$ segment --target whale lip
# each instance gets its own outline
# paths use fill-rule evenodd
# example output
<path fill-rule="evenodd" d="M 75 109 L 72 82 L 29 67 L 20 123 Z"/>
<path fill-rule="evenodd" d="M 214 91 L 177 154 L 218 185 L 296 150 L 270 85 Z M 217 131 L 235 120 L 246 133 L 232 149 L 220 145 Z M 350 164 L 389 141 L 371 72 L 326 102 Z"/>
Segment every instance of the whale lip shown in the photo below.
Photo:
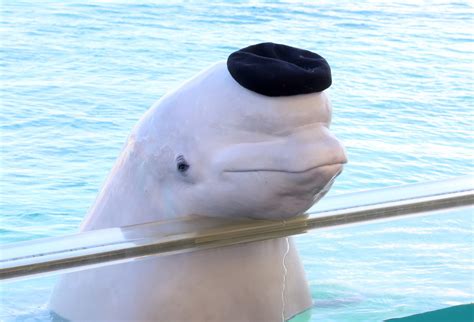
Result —
<path fill-rule="evenodd" d="M 278 172 L 285 173 L 298 174 L 302 174 L 310 172 L 317 169 L 327 168 L 336 166 L 340 166 L 340 170 L 339 168 L 337 175 L 341 172 L 344 164 L 348 162 L 344 161 L 342 162 L 338 162 L 325 164 L 314 166 L 304 170 L 295 170 L 275 169 L 267 168 L 245 169 L 240 169 L 224 170 L 223 172 L 239 173 L 254 172 Z"/>

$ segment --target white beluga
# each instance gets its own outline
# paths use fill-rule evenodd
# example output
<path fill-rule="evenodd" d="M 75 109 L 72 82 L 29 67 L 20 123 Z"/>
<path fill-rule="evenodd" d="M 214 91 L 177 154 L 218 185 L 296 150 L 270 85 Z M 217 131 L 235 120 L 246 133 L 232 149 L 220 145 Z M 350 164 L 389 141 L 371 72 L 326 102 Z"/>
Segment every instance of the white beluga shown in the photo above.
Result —
<path fill-rule="evenodd" d="M 286 219 L 303 213 L 326 193 L 346 161 L 345 150 L 329 129 L 332 108 L 324 89 L 331 85 L 330 69 L 325 60 L 317 54 L 287 46 L 270 43 L 264 43 L 245 48 L 230 55 L 228 61 L 215 64 L 160 100 L 150 108 L 134 128 L 118 159 L 81 227 L 83 231 L 195 216 L 234 218 Z M 55 314 L 72 321 L 92 320 L 169 321 L 282 321 L 312 306 L 312 302 L 303 268 L 292 239 L 280 238 L 239 245 L 157 257 L 67 274 L 57 284 L 50 300 L 50 308 Z M 281 264 L 285 254 L 285 267 Z"/>

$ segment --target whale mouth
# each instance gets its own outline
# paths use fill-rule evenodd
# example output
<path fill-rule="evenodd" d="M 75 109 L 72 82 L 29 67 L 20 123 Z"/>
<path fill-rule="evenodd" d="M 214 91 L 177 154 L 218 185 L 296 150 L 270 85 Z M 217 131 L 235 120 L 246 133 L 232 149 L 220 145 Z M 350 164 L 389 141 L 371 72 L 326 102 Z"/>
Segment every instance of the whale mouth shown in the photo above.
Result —
<path fill-rule="evenodd" d="M 338 163 L 326 164 L 315 166 L 312 167 L 307 169 L 301 170 L 294 170 L 278 169 L 264 168 L 244 169 L 240 169 L 224 170 L 223 172 L 231 173 L 235 173 L 258 172 L 277 172 L 295 174 L 301 174 L 308 173 L 314 170 L 320 170 L 324 168 L 334 167 L 339 166 L 340 168 L 337 172 L 335 176 L 331 180 L 335 179 L 342 171 L 343 166 L 346 162 L 340 162 Z"/>
<path fill-rule="evenodd" d="M 325 172 L 331 175 L 326 177 L 323 181 L 316 185 L 311 188 L 313 194 L 312 201 L 312 205 L 316 204 L 319 200 L 323 198 L 329 191 L 337 177 L 341 174 L 343 170 L 343 165 L 347 162 L 339 162 L 337 163 L 332 163 L 321 165 L 316 166 L 300 171 L 289 170 L 273 169 L 263 168 L 265 169 L 245 169 L 229 170 L 223 171 L 229 173 L 246 173 L 261 172 L 278 173 L 294 175 L 303 176 L 307 177 L 307 183 L 313 183 L 319 180 L 314 181 L 314 175 L 317 175 L 317 173 Z"/>

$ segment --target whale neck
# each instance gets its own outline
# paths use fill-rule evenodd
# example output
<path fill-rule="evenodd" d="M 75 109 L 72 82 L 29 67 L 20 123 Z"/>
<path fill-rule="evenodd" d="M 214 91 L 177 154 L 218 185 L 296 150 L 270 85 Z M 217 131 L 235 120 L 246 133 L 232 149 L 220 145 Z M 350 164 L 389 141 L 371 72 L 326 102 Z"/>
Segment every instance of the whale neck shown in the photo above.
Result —
<path fill-rule="evenodd" d="M 150 180 L 152 180 L 143 165 L 143 161 L 132 154 L 127 146 L 116 162 L 95 201 L 84 220 L 81 226 L 81 231 L 118 227 L 174 218 L 168 209 L 168 212 L 160 201 L 158 187 L 155 186 L 151 188 Z"/>

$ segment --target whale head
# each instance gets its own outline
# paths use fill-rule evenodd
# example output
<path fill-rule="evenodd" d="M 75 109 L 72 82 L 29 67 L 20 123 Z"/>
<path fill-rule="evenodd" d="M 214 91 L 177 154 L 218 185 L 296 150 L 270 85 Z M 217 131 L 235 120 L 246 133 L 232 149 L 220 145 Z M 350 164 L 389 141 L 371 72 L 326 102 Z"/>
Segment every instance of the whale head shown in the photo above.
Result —
<path fill-rule="evenodd" d="M 242 87 L 231 77 L 225 62 L 216 64 L 161 100 L 147 112 L 130 137 L 128 144 L 141 153 L 135 157 L 142 159 L 147 168 L 154 170 L 148 172 L 155 195 L 151 196 L 166 206 L 166 210 L 178 216 L 191 214 L 224 217 L 244 217 L 274 219 L 287 218 L 301 213 L 309 208 L 327 192 L 335 178 L 341 171 L 347 159 L 343 146 L 329 130 L 331 119 L 331 105 L 325 92 L 283 97 L 271 97 L 259 94 Z"/>
<path fill-rule="evenodd" d="M 331 83 L 329 67 L 323 58 L 316 54 L 281 45 L 263 44 L 248 48 L 259 51 L 256 55 L 237 57 L 230 63 L 220 62 L 205 70 L 162 98 L 146 112 L 133 130 L 121 154 L 83 225 L 83 230 L 142 223 L 150 221 L 195 215 L 232 218 L 284 219 L 304 213 L 327 192 L 347 161 L 345 149 L 330 131 L 332 108 L 325 90 Z M 264 62 L 254 62 L 255 57 L 264 57 Z M 287 59 L 300 65 L 287 64 Z"/>

